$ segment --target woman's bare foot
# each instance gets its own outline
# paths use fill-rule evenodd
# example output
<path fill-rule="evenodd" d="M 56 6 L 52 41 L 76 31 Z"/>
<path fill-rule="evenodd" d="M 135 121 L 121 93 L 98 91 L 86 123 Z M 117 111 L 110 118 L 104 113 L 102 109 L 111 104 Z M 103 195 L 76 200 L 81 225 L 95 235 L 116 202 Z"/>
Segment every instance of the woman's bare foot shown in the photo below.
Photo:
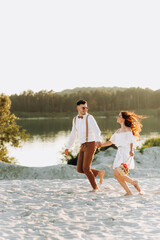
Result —
<path fill-rule="evenodd" d="M 104 175 L 105 175 L 105 170 L 100 170 L 102 171 L 99 171 L 98 175 L 100 179 L 100 184 L 102 184 Z"/>
<path fill-rule="evenodd" d="M 141 193 L 141 189 L 140 188 L 137 180 L 134 181 L 134 186 L 139 193 Z"/>

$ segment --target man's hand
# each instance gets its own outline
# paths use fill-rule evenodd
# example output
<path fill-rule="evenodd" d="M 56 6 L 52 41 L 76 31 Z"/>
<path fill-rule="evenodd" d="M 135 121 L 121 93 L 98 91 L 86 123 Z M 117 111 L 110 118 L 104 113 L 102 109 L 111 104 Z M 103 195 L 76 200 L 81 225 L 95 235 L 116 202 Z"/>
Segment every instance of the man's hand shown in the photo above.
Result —
<path fill-rule="evenodd" d="M 95 144 L 97 148 L 100 148 L 102 144 L 100 143 L 102 142 L 96 142 L 96 144 Z"/>
<path fill-rule="evenodd" d="M 65 149 L 64 155 L 65 154 L 67 157 L 68 153 L 68 149 Z"/>

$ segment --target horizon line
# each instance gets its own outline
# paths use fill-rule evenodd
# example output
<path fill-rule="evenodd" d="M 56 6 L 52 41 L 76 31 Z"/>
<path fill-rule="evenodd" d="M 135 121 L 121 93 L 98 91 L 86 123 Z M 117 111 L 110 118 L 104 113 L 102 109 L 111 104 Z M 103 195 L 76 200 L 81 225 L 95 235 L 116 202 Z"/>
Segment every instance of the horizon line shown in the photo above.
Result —
<path fill-rule="evenodd" d="M 113 89 L 113 88 L 126 89 L 134 88 L 145 89 L 143 90 L 148 89 L 153 91 L 157 91 L 160 90 L 160 88 L 156 89 L 153 89 L 149 87 L 144 87 L 144 88 L 139 86 L 135 87 L 136 86 L 132 87 L 134 86 L 129 87 L 125 87 L 115 86 L 111 87 L 107 86 L 109 87 L 104 86 L 94 87 L 89 87 L 91 86 L 87 87 L 86 86 L 84 87 L 80 87 L 68 88 L 58 91 L 52 90 L 54 89 L 46 90 L 48 89 L 35 90 L 35 91 L 31 89 L 24 90 L 18 93 L 17 92 L 9 94 L 5 93 L 6 92 L 1 92 L 0 94 L 9 95 L 7 96 L 16 95 L 14 94 L 20 95 L 24 93 L 25 92 L 33 91 L 31 92 L 36 93 L 43 91 L 49 92 L 52 91 L 55 93 L 60 93 L 66 91 L 74 91 L 76 89 L 80 89 L 84 88 L 87 89 L 85 88 L 96 89 L 104 88 Z"/>

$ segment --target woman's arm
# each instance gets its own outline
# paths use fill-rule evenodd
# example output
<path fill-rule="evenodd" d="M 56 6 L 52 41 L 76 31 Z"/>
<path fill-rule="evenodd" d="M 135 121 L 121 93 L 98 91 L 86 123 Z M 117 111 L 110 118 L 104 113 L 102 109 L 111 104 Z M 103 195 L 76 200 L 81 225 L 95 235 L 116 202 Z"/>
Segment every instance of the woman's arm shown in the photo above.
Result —
<path fill-rule="evenodd" d="M 105 147 L 110 146 L 113 144 L 111 141 L 107 141 L 107 142 L 101 144 L 101 147 Z"/>
<path fill-rule="evenodd" d="M 133 147 L 133 143 L 131 143 L 130 146 L 130 156 L 134 156 Z"/>

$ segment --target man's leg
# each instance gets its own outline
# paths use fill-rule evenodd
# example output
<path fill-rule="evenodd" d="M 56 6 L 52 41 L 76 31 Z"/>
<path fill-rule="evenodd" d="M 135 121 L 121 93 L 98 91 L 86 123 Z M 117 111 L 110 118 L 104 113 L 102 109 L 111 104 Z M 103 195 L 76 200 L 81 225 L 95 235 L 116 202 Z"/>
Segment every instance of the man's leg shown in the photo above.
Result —
<path fill-rule="evenodd" d="M 98 189 L 97 182 L 96 184 L 95 176 L 97 176 L 99 171 L 94 169 L 92 170 L 90 167 L 93 160 L 94 155 L 95 151 L 95 142 L 90 142 L 85 144 L 84 154 L 83 163 L 83 171 L 86 175 L 89 180 L 91 185 L 92 185 L 93 189 Z"/>
<path fill-rule="evenodd" d="M 102 184 L 104 175 L 105 175 L 105 170 L 103 170 L 91 169 L 95 177 L 98 175 L 100 179 L 100 184 Z M 96 148 L 95 146 L 95 151 L 94 152 L 95 154 Z M 93 155 L 94 158 L 94 154 Z"/>
<path fill-rule="evenodd" d="M 81 145 L 80 151 L 78 156 L 77 165 L 77 172 L 81 173 L 85 173 L 83 171 L 83 160 L 84 156 L 83 145 Z"/>

